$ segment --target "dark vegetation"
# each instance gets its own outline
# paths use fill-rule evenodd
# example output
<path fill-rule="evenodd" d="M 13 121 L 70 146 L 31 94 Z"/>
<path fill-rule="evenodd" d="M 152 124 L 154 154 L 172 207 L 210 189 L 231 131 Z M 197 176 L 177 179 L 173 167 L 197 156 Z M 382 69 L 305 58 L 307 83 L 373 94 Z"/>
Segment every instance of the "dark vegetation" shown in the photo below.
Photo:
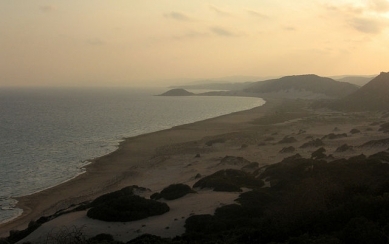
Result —
<path fill-rule="evenodd" d="M 342 138 L 347 137 L 347 134 L 346 133 L 338 134 L 331 133 L 327 135 L 322 138 L 323 139 L 328 139 L 332 140 Z"/>
<path fill-rule="evenodd" d="M 381 124 L 380 127 L 379 131 L 383 131 L 385 133 L 389 133 L 389 122 L 387 123 Z"/>
<path fill-rule="evenodd" d="M 139 196 L 133 194 L 131 187 L 126 187 L 121 190 L 114 192 L 106 194 L 97 198 L 90 204 L 90 208 L 87 213 L 87 216 L 91 218 L 105 221 L 116 222 L 124 222 L 137 220 L 146 218 L 150 216 L 160 215 L 165 213 L 170 210 L 167 204 L 163 203 L 153 200 L 146 199 Z"/>
<path fill-rule="evenodd" d="M 241 194 L 236 204 L 229 205 L 218 208 L 214 215 L 195 215 L 188 218 L 186 222 L 186 232 L 179 240 L 184 240 L 190 243 L 351 243 L 388 243 L 389 213 L 389 165 L 381 162 L 388 154 L 376 158 L 356 157 L 348 159 L 344 159 L 329 163 L 320 160 L 291 157 L 275 165 L 266 166 L 264 172 L 258 175 L 262 179 L 270 180 L 271 187 L 252 190 Z"/>
<path fill-rule="evenodd" d="M 355 128 L 354 128 L 349 132 L 352 134 L 356 134 L 361 132 L 361 131 Z"/>
<path fill-rule="evenodd" d="M 10 235 L 6 238 L 0 238 L 0 244 L 6 244 L 10 243 L 12 244 L 17 242 L 23 239 L 42 225 L 43 223 L 32 221 L 28 224 L 28 228 L 27 228 L 23 230 L 14 230 L 10 231 Z"/>
<path fill-rule="evenodd" d="M 219 164 L 220 165 L 247 165 L 251 163 L 251 162 L 246 159 L 242 157 L 230 156 L 224 156 L 226 157 L 222 158 Z"/>
<path fill-rule="evenodd" d="M 191 189 L 188 185 L 182 184 L 173 184 L 165 188 L 159 193 L 155 193 L 150 196 L 151 199 L 156 200 L 163 198 L 164 199 L 168 200 L 172 200 L 180 198 L 190 193 L 196 193 L 195 191 Z"/>
<path fill-rule="evenodd" d="M 215 191 L 236 192 L 240 192 L 242 191 L 241 187 L 245 187 L 255 189 L 262 187 L 265 183 L 261 180 L 256 178 L 252 175 L 240 170 L 228 169 L 226 170 L 221 170 L 209 176 L 207 176 L 201 179 L 194 184 L 193 187 L 202 189 L 205 188 L 211 188 Z"/>
<path fill-rule="evenodd" d="M 322 147 L 318 149 L 311 154 L 311 158 L 314 159 L 322 159 L 328 156 L 325 154 L 326 150 L 326 149 Z"/>
<path fill-rule="evenodd" d="M 383 162 L 389 163 L 389 152 L 381 151 L 383 152 L 379 152 L 375 154 L 369 156 L 368 158 L 370 159 L 374 159 L 381 160 Z"/>
<path fill-rule="evenodd" d="M 372 140 L 365 143 L 360 146 L 362 147 L 381 147 L 388 146 L 389 144 L 389 138 L 385 138 L 385 139 L 376 140 Z"/>
<path fill-rule="evenodd" d="M 325 145 L 324 144 L 322 141 L 323 140 L 317 139 L 313 140 L 312 140 L 308 142 L 307 142 L 300 146 L 300 148 L 316 147 L 320 147 Z"/>
<path fill-rule="evenodd" d="M 296 149 L 292 146 L 288 147 L 284 147 L 284 148 L 280 150 L 280 153 L 291 153 L 295 152 Z"/>
<path fill-rule="evenodd" d="M 241 170 L 245 172 L 250 172 L 255 170 L 259 167 L 259 163 L 257 162 L 254 162 L 250 163 L 242 167 Z"/>
<path fill-rule="evenodd" d="M 218 139 L 213 139 L 206 142 L 205 144 L 208 146 L 212 146 L 213 144 L 220 143 L 225 143 L 226 141 L 226 139 L 224 138 L 216 138 Z"/>
<path fill-rule="evenodd" d="M 336 151 L 337 152 L 344 152 L 350 150 L 354 149 L 353 148 L 353 147 L 346 144 L 343 144 L 343 145 L 337 148 Z"/>
<path fill-rule="evenodd" d="M 281 144 L 292 143 L 297 142 L 297 141 L 294 137 L 286 136 L 285 137 L 277 143 Z"/>
<path fill-rule="evenodd" d="M 219 207 L 213 215 L 195 215 L 188 217 L 185 223 L 186 232 L 181 236 L 171 239 L 145 234 L 128 243 L 274 243 L 282 244 L 305 243 L 388 243 L 389 227 L 389 163 L 389 152 L 384 151 L 368 157 L 361 155 L 345 159 L 339 159 L 328 163 L 322 160 L 302 158 L 299 154 L 286 158 L 279 163 L 266 166 L 251 174 L 236 170 L 222 170 L 199 181 L 195 185 L 200 188 L 207 187 L 230 191 L 231 189 L 239 191 L 241 186 L 253 189 L 241 194 L 234 204 Z M 113 199 L 133 197 L 132 192 L 128 187 L 123 190 L 102 196 L 91 203 L 99 206 Z M 111 236 L 104 234 L 78 243 L 120 243 L 114 241 Z M 263 180 L 269 181 L 271 187 L 263 187 Z M 320 148 L 315 152 L 323 154 L 325 149 Z M 32 222 L 31 229 L 36 224 Z M 11 238 L 8 243 L 14 243 Z"/>

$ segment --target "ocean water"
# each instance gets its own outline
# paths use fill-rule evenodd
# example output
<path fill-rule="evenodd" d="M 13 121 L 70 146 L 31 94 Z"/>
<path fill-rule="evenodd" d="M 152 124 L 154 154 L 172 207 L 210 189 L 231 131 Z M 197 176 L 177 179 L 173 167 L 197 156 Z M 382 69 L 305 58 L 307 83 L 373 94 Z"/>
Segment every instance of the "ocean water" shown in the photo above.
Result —
<path fill-rule="evenodd" d="M 84 172 L 84 167 L 90 159 L 104 155 L 115 150 L 123 138 L 165 129 L 175 126 L 194 122 L 252 108 L 263 105 L 264 101 L 258 98 L 228 97 L 162 97 L 153 95 L 166 91 L 163 89 L 100 88 L 0 88 L 0 223 L 7 221 L 21 214 L 21 210 L 14 207 L 17 202 L 11 198 L 26 195 L 54 186 L 68 180 Z"/>

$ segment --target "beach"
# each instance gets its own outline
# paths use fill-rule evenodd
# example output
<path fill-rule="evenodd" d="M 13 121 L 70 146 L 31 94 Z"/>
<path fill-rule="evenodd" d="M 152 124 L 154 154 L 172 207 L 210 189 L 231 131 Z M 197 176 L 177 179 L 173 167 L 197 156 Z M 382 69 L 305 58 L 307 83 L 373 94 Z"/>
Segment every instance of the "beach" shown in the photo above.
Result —
<path fill-rule="evenodd" d="M 301 148 L 302 144 L 310 141 L 315 138 L 323 138 L 332 133 L 341 134 L 346 132 L 349 136 L 333 140 L 323 139 L 327 152 L 333 152 L 334 158 L 345 158 L 362 153 L 369 155 L 387 149 L 378 147 L 362 148 L 357 151 L 334 152 L 343 144 L 357 146 L 373 139 L 385 138 L 385 135 L 371 124 L 381 118 L 381 113 L 344 113 L 325 110 L 313 110 L 303 101 L 288 101 L 269 99 L 265 105 L 252 109 L 152 133 L 125 139 L 117 150 L 105 156 L 95 159 L 86 168 L 86 172 L 74 179 L 57 186 L 32 195 L 19 198 L 17 206 L 23 209 L 23 214 L 16 219 L 0 226 L 2 236 L 7 236 L 10 230 L 26 228 L 31 220 L 36 220 L 42 216 L 49 216 L 58 211 L 130 185 L 136 185 L 148 189 L 140 195 L 147 197 L 174 183 L 183 183 L 192 186 L 196 181 L 196 175 L 209 175 L 221 169 L 233 168 L 240 169 L 248 164 L 237 160 L 226 160 L 227 155 L 233 158 L 242 158 L 249 162 L 258 162 L 258 167 L 279 162 L 284 158 L 298 153 L 307 158 L 318 148 Z M 127 241 L 143 233 L 149 233 L 166 237 L 172 237 L 183 234 L 185 218 L 194 214 L 212 214 L 217 207 L 233 203 L 239 193 L 215 193 L 208 191 L 199 191 L 198 193 L 168 203 L 171 207 L 169 214 L 128 223 L 109 223 L 88 219 L 84 211 L 64 215 L 46 223 L 26 239 L 35 240 L 56 228 L 63 226 L 85 226 L 84 232 L 90 237 L 110 229 L 116 240 Z M 281 152 L 288 147 L 295 147 L 295 152 Z M 289 142 L 282 142 L 286 138 L 292 137 L 296 140 Z M 360 133 L 350 134 L 351 129 L 358 129 Z"/>
<path fill-rule="evenodd" d="M 59 210 L 67 207 L 72 204 L 76 204 L 88 200 L 105 193 L 119 189 L 123 186 L 136 184 L 141 185 L 142 174 L 145 167 L 152 166 L 150 159 L 155 153 L 157 149 L 168 145 L 198 140 L 205 137 L 243 129 L 249 125 L 248 122 L 264 112 L 270 106 L 267 105 L 247 111 L 239 112 L 224 116 L 195 123 L 175 127 L 171 129 L 161 131 L 129 138 L 122 142 L 117 150 L 105 156 L 92 160 L 92 163 L 86 167 L 86 173 L 80 175 L 74 179 L 54 187 L 31 195 L 18 198 L 18 202 L 17 207 L 23 209 L 22 215 L 11 221 L 0 226 L 0 236 L 7 236 L 10 230 L 26 228 L 31 220 L 35 220 L 42 216 L 52 214 Z"/>

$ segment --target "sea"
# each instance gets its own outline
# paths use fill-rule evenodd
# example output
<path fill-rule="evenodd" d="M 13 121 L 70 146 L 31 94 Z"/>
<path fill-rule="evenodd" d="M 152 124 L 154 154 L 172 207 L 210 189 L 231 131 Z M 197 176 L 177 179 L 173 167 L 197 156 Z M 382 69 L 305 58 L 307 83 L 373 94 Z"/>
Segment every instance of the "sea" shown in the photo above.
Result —
<path fill-rule="evenodd" d="M 110 153 L 116 149 L 121 141 L 125 138 L 166 129 L 179 125 L 191 123 L 239 111 L 247 110 L 265 104 L 264 100 L 259 98 L 211 96 L 207 97 L 200 96 L 174 97 L 154 96 L 168 90 L 165 88 L 105 88 L 0 88 L 0 223 L 7 222 L 21 214 L 22 210 L 15 207 L 17 201 L 13 198 L 31 194 L 54 186 L 69 180 L 84 172 L 89 160 Z"/>

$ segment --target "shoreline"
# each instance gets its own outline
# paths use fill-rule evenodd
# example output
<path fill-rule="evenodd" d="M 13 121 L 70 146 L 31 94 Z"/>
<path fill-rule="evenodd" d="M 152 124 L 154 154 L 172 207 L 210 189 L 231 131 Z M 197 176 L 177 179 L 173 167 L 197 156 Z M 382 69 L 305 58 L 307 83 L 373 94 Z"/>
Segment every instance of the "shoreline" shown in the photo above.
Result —
<path fill-rule="evenodd" d="M 139 135 L 131 137 L 125 138 L 120 142 L 115 150 L 105 155 L 89 160 L 89 164 L 85 166 L 86 171 L 60 184 L 29 195 L 15 198 L 18 202 L 15 207 L 23 210 L 22 214 L 4 223 L 0 224 L 0 237 L 7 236 L 10 230 L 20 230 L 26 228 L 29 222 L 35 220 L 42 216 L 52 214 L 59 210 L 69 207 L 72 204 L 77 204 L 94 198 L 102 194 L 119 189 L 123 186 L 134 184 L 140 184 L 137 179 L 141 178 L 136 168 L 147 166 L 147 162 L 158 148 L 172 144 L 182 143 L 201 139 L 208 136 L 213 136 L 242 129 L 246 126 L 250 126 L 249 122 L 256 118 L 270 107 L 274 106 L 274 101 L 270 102 L 264 99 L 265 104 L 251 109 L 236 112 L 187 124 L 175 126 L 171 128 Z M 132 156 L 126 160 L 125 156 Z"/>

